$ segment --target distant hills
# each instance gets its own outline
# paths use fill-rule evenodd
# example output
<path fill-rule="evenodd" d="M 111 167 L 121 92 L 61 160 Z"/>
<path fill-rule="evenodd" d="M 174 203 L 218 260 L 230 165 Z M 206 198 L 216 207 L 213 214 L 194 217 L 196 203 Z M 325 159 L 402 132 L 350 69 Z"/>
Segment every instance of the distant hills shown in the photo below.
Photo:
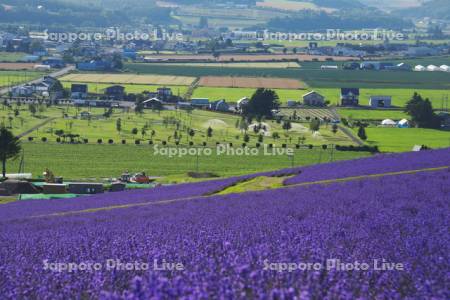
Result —
<path fill-rule="evenodd" d="M 425 0 L 421 6 L 417 7 L 400 10 L 397 13 L 407 17 L 422 18 L 427 17 L 435 19 L 450 20 L 450 0 Z"/>

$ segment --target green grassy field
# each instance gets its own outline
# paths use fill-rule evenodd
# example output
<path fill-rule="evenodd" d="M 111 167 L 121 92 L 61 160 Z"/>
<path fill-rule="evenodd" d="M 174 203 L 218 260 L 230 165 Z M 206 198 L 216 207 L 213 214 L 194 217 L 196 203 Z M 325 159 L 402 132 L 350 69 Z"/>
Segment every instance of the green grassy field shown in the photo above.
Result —
<path fill-rule="evenodd" d="M 385 119 L 400 120 L 404 118 L 408 119 L 409 115 L 400 110 L 380 110 L 358 109 L 350 109 L 342 108 L 338 110 L 339 115 L 344 118 L 356 120 L 381 120 Z"/>
<path fill-rule="evenodd" d="M 17 52 L 0 52 L 0 62 L 17 62 L 21 60 L 26 54 L 27 53 Z"/>
<path fill-rule="evenodd" d="M 298 69 L 253 68 L 234 68 L 204 67 L 165 65 L 158 65 L 138 63 L 129 63 L 124 66 L 130 71 L 142 74 L 156 74 L 178 76 L 229 76 L 272 77 L 300 79 L 310 86 L 316 88 L 337 88 L 349 86 L 354 87 L 367 88 L 400 89 L 398 88 L 417 89 L 450 89 L 450 74 L 442 72 L 399 72 L 377 71 L 333 70 L 307 69 L 303 67 Z"/>
<path fill-rule="evenodd" d="M 117 177 L 126 170 L 132 172 L 145 171 L 152 176 L 167 176 L 177 178 L 185 178 L 188 171 L 197 171 L 197 156 L 186 156 L 182 158 L 175 157 L 171 158 L 154 154 L 151 146 L 119 145 L 77 145 L 46 143 L 35 143 L 23 142 L 24 154 L 25 172 L 31 172 L 34 177 L 41 175 L 45 168 L 49 168 L 58 176 L 62 176 L 66 179 L 95 179 Z M 224 155 L 218 156 L 214 154 L 210 156 L 200 156 L 198 166 L 199 172 L 212 172 L 220 176 L 229 176 L 292 167 L 292 159 L 285 155 L 280 155 L 268 157 L 261 154 L 257 156 L 231 156 Z M 297 150 L 294 159 L 294 165 L 305 165 L 331 161 L 331 151 L 318 149 L 312 150 Z M 350 159 L 370 155 L 366 153 L 358 153 L 333 151 L 333 160 L 344 159 Z M 19 160 L 8 162 L 8 172 L 18 172 Z"/>
<path fill-rule="evenodd" d="M 231 88 L 209 87 L 197 87 L 194 91 L 192 98 L 207 98 L 211 100 L 225 99 L 229 102 L 235 102 L 240 99 L 244 97 L 251 97 L 256 90 L 252 88 Z M 279 97 L 280 103 L 285 103 L 291 99 L 299 101 L 302 95 L 308 92 L 304 90 L 282 89 L 274 89 Z"/>
<path fill-rule="evenodd" d="M 157 88 L 162 87 L 164 85 L 154 85 L 132 84 L 120 84 L 125 87 L 125 93 L 141 93 L 145 91 L 151 92 L 155 92 Z M 76 82 L 64 81 L 62 83 L 65 89 L 70 89 L 72 84 L 77 83 L 88 84 L 88 91 L 91 93 L 104 93 L 104 89 L 108 87 L 112 86 L 112 84 L 94 83 Z M 183 96 L 187 91 L 189 87 L 188 86 L 170 85 L 169 86 L 165 86 L 171 88 L 173 93 L 177 95 Z"/>
<path fill-rule="evenodd" d="M 366 131 L 368 138 L 367 143 L 373 145 L 377 145 L 381 151 L 396 152 L 411 151 L 414 145 L 421 145 L 423 144 L 433 148 L 446 147 L 450 147 L 450 131 L 445 131 L 417 128 L 388 128 L 368 127 Z"/>
<path fill-rule="evenodd" d="M 41 72 L 31 71 L 0 71 L 0 87 L 15 85 L 35 79 L 40 77 L 44 75 L 45 74 Z"/>

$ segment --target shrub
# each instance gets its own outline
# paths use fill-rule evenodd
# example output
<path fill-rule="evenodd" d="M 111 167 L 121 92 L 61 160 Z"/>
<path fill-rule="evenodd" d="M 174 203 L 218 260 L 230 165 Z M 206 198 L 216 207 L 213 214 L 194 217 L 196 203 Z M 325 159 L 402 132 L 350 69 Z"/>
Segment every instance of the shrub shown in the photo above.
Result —
<path fill-rule="evenodd" d="M 260 147 L 260 143 L 258 143 L 260 142 L 256 143 L 255 147 L 256 145 L 256 148 L 258 148 Z"/>
<path fill-rule="evenodd" d="M 140 145 L 140 140 L 135 140 L 135 145 Z"/>
<path fill-rule="evenodd" d="M 32 137 L 28 137 L 28 141 L 33 141 L 35 139 Z"/>
<path fill-rule="evenodd" d="M 153 141 L 151 140 L 150 139 L 148 143 L 150 144 L 148 145 L 153 145 Z"/>
<path fill-rule="evenodd" d="M 246 147 L 246 143 L 242 143 L 242 147 L 245 148 Z"/>
<path fill-rule="evenodd" d="M 309 144 L 308 147 L 309 149 L 313 149 L 313 145 L 311 144 Z"/>
<path fill-rule="evenodd" d="M 203 142 L 202 145 L 205 146 L 208 144 L 205 142 Z"/>
<path fill-rule="evenodd" d="M 122 140 L 121 143 L 125 145 L 126 144 L 126 140 Z"/>
<path fill-rule="evenodd" d="M 47 138 L 45 137 L 43 137 L 41 138 L 42 142 L 47 142 Z"/>
<path fill-rule="evenodd" d="M 56 140 L 57 143 L 60 143 L 61 142 L 61 138 L 59 137 L 57 137 Z"/>
<path fill-rule="evenodd" d="M 322 149 L 325 150 L 327 149 L 327 145 L 325 143 L 323 146 L 322 144 Z"/>
<path fill-rule="evenodd" d="M 84 140 L 83 138 L 83 141 L 86 145 L 89 141 L 89 140 L 85 138 Z"/>
<path fill-rule="evenodd" d="M 286 148 L 287 146 L 288 145 L 283 143 L 282 146 L 282 148 Z"/>
<path fill-rule="evenodd" d="M 98 144 L 102 144 L 103 142 L 103 140 L 102 139 L 98 139 L 97 142 Z"/>
<path fill-rule="evenodd" d="M 162 141 L 162 145 L 166 146 L 165 145 L 168 143 L 166 141 Z"/>
<path fill-rule="evenodd" d="M 108 142 L 109 144 L 113 144 L 114 143 L 113 139 L 109 139 Z"/>
<path fill-rule="evenodd" d="M 193 146 L 194 144 L 191 140 L 189 143 L 189 146 Z"/>

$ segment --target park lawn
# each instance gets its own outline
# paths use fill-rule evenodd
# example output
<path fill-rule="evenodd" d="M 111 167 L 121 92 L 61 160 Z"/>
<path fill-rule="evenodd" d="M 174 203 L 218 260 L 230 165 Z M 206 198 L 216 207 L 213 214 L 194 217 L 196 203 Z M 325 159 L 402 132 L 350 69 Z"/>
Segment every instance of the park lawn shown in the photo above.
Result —
<path fill-rule="evenodd" d="M 213 100 L 224 99 L 229 102 L 233 103 L 237 102 L 240 98 L 246 97 L 250 98 L 254 93 L 257 90 L 253 88 L 236 88 L 214 87 L 197 87 L 194 91 L 192 98 L 208 98 L 209 100 Z M 273 89 L 277 94 L 279 98 L 280 103 L 286 104 L 287 100 L 291 100 L 300 101 L 302 95 L 308 92 L 306 90 L 284 89 Z"/>
<path fill-rule="evenodd" d="M 62 117 L 62 108 L 53 107 L 49 107 L 49 108 L 44 105 L 38 106 L 36 114 L 33 116 L 29 110 L 28 105 L 20 105 L 22 106 L 13 105 L 10 109 L 2 105 L 0 109 L 0 125 L 3 125 L 9 128 L 13 133 L 17 135 L 22 133 L 43 122 L 47 119 L 53 117 Z M 14 113 L 15 109 L 18 109 L 20 115 L 16 116 Z M 12 118 L 10 121 L 10 117 Z"/>
<path fill-rule="evenodd" d="M 364 88 L 360 90 L 360 105 L 369 105 L 369 96 L 392 96 L 392 106 L 404 107 L 416 91 L 425 98 L 429 98 L 435 108 L 440 108 L 442 105 L 443 97 L 450 96 L 450 90 L 434 89 L 422 89 L 406 88 L 398 89 L 384 88 L 368 89 Z M 311 90 L 315 90 L 324 96 L 332 104 L 340 104 L 340 89 L 336 88 L 311 88 Z M 342 87 L 352 87 L 352 85 L 350 84 Z"/>
<path fill-rule="evenodd" d="M 357 120 L 382 120 L 387 119 L 398 120 L 396 121 L 406 118 L 407 120 L 410 116 L 401 110 L 390 110 L 386 109 L 386 110 L 381 109 L 377 110 L 369 109 L 357 109 L 343 108 L 339 108 L 337 111 L 342 118 Z"/>
<path fill-rule="evenodd" d="M 197 146 L 205 142 L 209 145 L 214 145 L 218 142 L 239 145 L 243 142 L 244 133 L 236 128 L 236 122 L 241 118 L 236 115 L 219 113 L 201 110 L 196 110 L 189 112 L 179 110 L 155 112 L 147 109 L 143 114 L 138 115 L 133 112 L 126 112 L 120 109 L 114 109 L 113 115 L 107 119 L 102 116 L 104 109 L 91 110 L 91 120 L 83 120 L 78 117 L 81 112 L 89 109 L 66 107 L 65 112 L 69 118 L 59 117 L 29 135 L 39 140 L 44 136 L 50 141 L 56 141 L 55 130 L 62 130 L 66 133 L 79 135 L 81 139 L 88 139 L 90 143 L 97 143 L 97 139 L 102 139 L 103 143 L 107 143 L 110 138 L 117 144 L 124 140 L 132 144 L 138 139 L 142 139 L 142 143 L 147 143 L 151 138 L 156 144 L 164 141 L 173 146 L 175 141 L 174 134 L 181 135 L 180 144 L 185 145 L 192 141 Z M 267 125 L 268 134 L 263 139 L 263 143 L 271 143 L 275 145 L 287 144 L 292 145 L 299 143 L 301 138 L 305 138 L 304 143 L 316 145 L 329 144 L 341 144 L 346 145 L 353 144 L 351 140 L 341 132 L 333 134 L 330 126 L 323 126 L 318 134 L 313 135 L 308 129 L 309 124 L 292 123 L 292 129 L 288 132 L 282 129 L 282 125 L 272 120 L 263 122 Z M 249 129 L 248 134 L 250 138 L 249 145 L 256 145 L 259 136 Z M 168 118 L 179 121 L 178 130 L 175 124 L 165 124 L 163 120 Z M 210 126 L 213 130 L 213 137 L 207 138 L 207 130 Z M 121 132 L 117 131 L 116 121 L 121 118 Z M 193 129 L 196 134 L 192 138 L 187 134 L 189 128 Z M 147 127 L 145 135 L 140 134 L 143 126 Z M 275 132 L 279 133 L 279 138 L 275 139 L 271 135 Z M 133 127 L 138 129 L 138 134 L 132 134 Z M 151 130 L 155 130 L 155 135 L 151 137 Z"/>
<path fill-rule="evenodd" d="M 125 87 L 125 93 L 132 93 L 137 94 L 141 93 L 145 91 L 150 92 L 156 92 L 157 88 L 163 87 L 167 87 L 172 89 L 173 94 L 183 96 L 187 91 L 189 87 L 188 86 L 170 85 L 157 85 L 135 84 L 119 84 Z M 88 92 L 93 93 L 99 94 L 104 93 L 104 89 L 113 85 L 114 84 L 98 83 L 75 82 L 69 81 L 63 81 L 62 83 L 65 89 L 70 89 L 72 84 L 88 84 Z"/>
<path fill-rule="evenodd" d="M 0 71 L 0 87 L 11 86 L 30 81 L 38 78 L 44 75 L 46 73 L 34 71 Z"/>
<path fill-rule="evenodd" d="M 76 179 L 81 180 L 98 180 L 102 178 L 116 178 L 126 170 L 133 172 L 145 171 L 152 176 L 171 176 L 180 180 L 187 176 L 187 172 L 197 170 L 197 156 L 170 157 L 154 154 L 153 148 L 147 145 L 102 145 L 90 144 L 86 145 L 80 144 L 75 145 L 37 142 L 23 142 L 25 172 L 31 172 L 36 178 L 47 168 L 51 169 L 57 176 L 62 176 L 66 180 Z M 220 176 L 230 176 L 292 167 L 292 164 L 299 166 L 327 162 L 331 160 L 350 159 L 371 155 L 369 153 L 357 152 L 344 152 L 325 150 L 317 149 L 296 150 L 294 160 L 285 155 L 266 156 L 262 154 L 255 156 L 218 155 L 214 153 L 210 156 L 199 156 L 198 163 L 198 172 L 212 172 Z M 19 167 L 19 160 L 8 161 L 8 172 L 17 172 Z"/>
<path fill-rule="evenodd" d="M 365 129 L 368 137 L 367 143 L 371 145 L 377 145 L 381 151 L 392 152 L 396 152 L 411 151 L 414 145 L 425 145 L 432 148 L 450 147 L 450 131 L 446 131 L 418 128 L 391 128 L 369 127 Z"/>
<path fill-rule="evenodd" d="M 21 60 L 26 54 L 27 53 L 19 52 L 0 52 L 0 62 L 17 62 Z"/>

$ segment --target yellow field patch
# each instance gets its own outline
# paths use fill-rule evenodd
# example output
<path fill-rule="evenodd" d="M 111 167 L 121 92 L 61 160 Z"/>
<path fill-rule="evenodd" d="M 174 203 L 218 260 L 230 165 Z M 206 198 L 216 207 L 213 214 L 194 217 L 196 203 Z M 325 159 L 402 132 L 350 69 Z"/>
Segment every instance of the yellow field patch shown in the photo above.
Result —
<path fill-rule="evenodd" d="M 195 78 L 196 77 L 178 76 L 150 75 L 122 74 L 70 74 L 65 76 L 60 79 L 62 81 L 76 82 L 97 83 L 120 84 L 140 84 L 163 85 L 191 85 Z"/>

